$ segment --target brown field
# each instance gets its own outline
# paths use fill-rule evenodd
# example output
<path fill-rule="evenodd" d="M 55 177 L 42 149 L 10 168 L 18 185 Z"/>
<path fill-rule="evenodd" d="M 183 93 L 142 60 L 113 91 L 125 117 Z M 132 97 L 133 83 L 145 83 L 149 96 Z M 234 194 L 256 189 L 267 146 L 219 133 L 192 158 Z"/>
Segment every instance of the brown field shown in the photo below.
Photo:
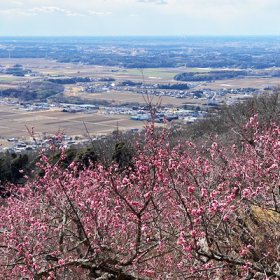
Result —
<path fill-rule="evenodd" d="M 143 128 L 143 122 L 135 121 L 129 119 L 129 116 L 117 115 L 105 115 L 101 113 L 86 114 L 82 113 L 65 113 L 58 110 L 28 112 L 20 110 L 13 106 L 0 105 L 0 138 L 4 138 L 17 137 L 23 139 L 29 139 L 30 137 L 25 126 L 33 127 L 40 138 L 43 133 L 52 134 L 56 134 L 59 130 L 70 136 L 82 136 L 87 134 L 83 123 L 84 121 L 90 133 L 90 134 L 98 136 L 114 131 L 117 127 L 121 130 L 126 130 L 132 128 Z"/>
<path fill-rule="evenodd" d="M 133 103 L 146 104 L 147 96 L 145 95 L 139 94 L 132 92 L 124 91 L 126 92 L 113 91 L 101 93 L 92 93 L 80 92 L 73 90 L 69 90 L 66 94 L 69 96 L 77 96 L 83 99 L 88 100 L 95 100 L 102 101 L 104 100 L 109 102 L 114 105 L 121 105 L 125 103 Z M 180 99 L 172 97 L 166 96 L 159 97 L 157 96 L 152 96 L 152 104 L 160 104 L 164 106 L 168 105 L 175 106 L 180 106 L 186 103 L 199 103 L 198 100 L 190 99 Z"/>
<path fill-rule="evenodd" d="M 280 84 L 280 79 L 279 77 L 273 78 L 265 78 L 247 77 L 249 78 L 226 80 L 216 81 L 212 83 L 204 83 L 204 84 L 197 87 L 196 88 L 196 89 L 209 88 L 213 89 L 230 88 L 247 88 L 245 87 L 263 88 L 267 86 L 279 86 Z"/>

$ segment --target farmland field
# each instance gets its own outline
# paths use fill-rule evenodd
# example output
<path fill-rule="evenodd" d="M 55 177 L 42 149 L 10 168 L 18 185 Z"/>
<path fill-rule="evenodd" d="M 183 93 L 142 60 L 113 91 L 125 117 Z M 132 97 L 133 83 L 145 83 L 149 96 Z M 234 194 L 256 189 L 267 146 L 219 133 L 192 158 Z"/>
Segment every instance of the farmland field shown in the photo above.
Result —
<path fill-rule="evenodd" d="M 17 137 L 23 139 L 29 139 L 30 137 L 25 126 L 30 127 L 28 128 L 34 127 L 37 136 L 40 137 L 44 134 L 56 134 L 59 130 L 62 131 L 67 135 L 83 137 L 86 131 L 83 123 L 85 123 L 91 135 L 95 135 L 96 136 L 106 134 L 113 131 L 118 125 L 118 129 L 123 130 L 130 128 L 140 128 L 143 126 L 143 122 L 134 121 L 129 119 L 129 116 L 117 115 L 107 115 L 100 113 L 89 114 L 79 113 L 72 114 L 70 113 L 61 112 L 61 110 L 51 110 L 45 111 L 27 112 L 16 108 L 16 106 L 12 106 L 0 105 L 0 122 L 1 138 Z"/>
<path fill-rule="evenodd" d="M 55 133 L 59 130 L 63 130 L 67 134 L 74 136 L 82 136 L 85 134 L 84 121 L 92 135 L 99 135 L 111 132 L 117 127 L 122 130 L 133 128 L 141 128 L 144 123 L 130 120 L 130 115 L 116 115 L 106 114 L 101 110 L 96 113 L 87 114 L 85 113 L 64 113 L 61 108 L 44 111 L 25 111 L 17 107 L 16 105 L 10 106 L 2 104 L 0 107 L 0 138 L 16 137 L 25 138 L 30 138 L 24 126 L 33 127 L 41 135 L 44 133 Z M 179 83 L 172 79 L 176 74 L 184 72 L 208 72 L 212 70 L 211 68 L 188 68 L 184 67 L 174 68 L 148 68 L 143 70 L 137 69 L 126 69 L 119 67 L 88 65 L 77 63 L 62 63 L 41 58 L 39 59 L 12 59 L 0 59 L 0 65 L 3 67 L 11 67 L 16 64 L 21 64 L 25 68 L 30 70 L 35 74 L 24 77 L 15 77 L 11 75 L 4 74 L 0 74 L 0 91 L 5 89 L 24 86 L 34 81 L 42 81 L 52 78 L 86 77 L 99 79 L 100 78 L 113 78 L 116 84 L 128 80 L 139 82 L 144 82 L 149 85 L 160 84 Z M 85 103 L 89 102 L 92 104 L 105 101 L 114 106 L 137 103 L 144 105 L 147 97 L 129 90 L 107 90 L 103 92 L 91 93 L 86 91 L 83 84 L 69 85 L 65 84 L 64 97 L 77 97 Z M 252 87 L 261 89 L 267 86 L 276 86 L 280 84 L 280 78 L 247 77 L 242 79 L 220 80 L 212 82 L 200 82 L 196 84 L 194 90 L 202 90 L 207 89 L 216 90 L 225 88 L 228 89 Z M 191 97 L 183 98 L 177 98 L 169 96 L 153 96 L 152 100 L 153 104 L 160 104 L 164 106 L 176 107 L 180 107 L 185 104 L 202 105 L 206 103 L 206 98 L 195 99 Z M 229 95 L 228 98 L 238 98 L 238 95 L 232 96 Z"/>
<path fill-rule="evenodd" d="M 128 91 L 122 92 L 117 91 L 113 91 L 101 93 L 89 93 L 81 92 L 73 90 L 69 90 L 67 94 L 69 96 L 74 96 L 79 97 L 85 100 L 98 101 L 107 101 L 114 105 L 120 105 L 130 103 L 137 103 L 145 105 L 146 103 L 147 97 L 144 93 L 143 95 Z M 197 100 L 191 99 L 178 99 L 173 97 L 165 96 L 157 97 L 159 96 L 153 96 L 149 98 L 151 98 L 153 104 L 157 104 L 174 106 L 178 106 L 182 105 L 186 103 L 202 103 Z"/>

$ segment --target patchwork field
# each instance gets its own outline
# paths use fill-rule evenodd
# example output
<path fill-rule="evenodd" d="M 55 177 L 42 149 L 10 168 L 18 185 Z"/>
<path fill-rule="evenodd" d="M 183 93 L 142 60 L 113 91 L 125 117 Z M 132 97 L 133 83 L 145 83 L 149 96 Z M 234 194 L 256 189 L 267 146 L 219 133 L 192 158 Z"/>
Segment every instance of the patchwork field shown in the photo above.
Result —
<path fill-rule="evenodd" d="M 88 65 L 69 63 L 60 63 L 53 60 L 43 59 L 25 59 L 27 58 L 19 59 L 6 59 L 0 58 L 0 65 L 7 67 L 10 67 L 16 64 L 22 64 L 26 68 L 32 70 L 40 75 L 36 77 L 15 77 L 8 75 L 0 74 L 0 85 L 5 84 L 16 84 L 25 81 L 40 79 L 43 79 L 50 76 L 89 77 L 96 78 L 103 77 L 112 77 L 118 81 L 128 80 L 139 81 L 143 81 L 150 83 L 174 83 L 173 77 L 178 73 L 187 72 L 206 72 L 211 71 L 211 68 L 191 68 L 187 67 L 171 68 L 158 68 L 136 69 L 127 69 L 116 67 Z M 257 87 L 261 87 L 269 85 L 275 86 L 280 84 L 280 78 L 257 78 L 247 77 L 242 79 L 224 80 L 213 82 L 206 82 L 196 88 L 210 88 L 215 89 L 224 88 Z M 227 70 L 218 68 L 214 70 Z"/>
<path fill-rule="evenodd" d="M 42 59 L 4 59 L 0 58 L 0 64 L 7 67 L 10 67 L 16 64 L 22 64 L 26 68 L 31 69 L 35 72 L 39 72 L 44 76 L 56 76 L 63 75 L 67 76 L 94 77 L 113 77 L 117 80 L 133 79 L 134 80 L 143 80 L 142 70 L 138 69 L 125 69 L 116 67 L 112 67 L 91 65 L 86 65 L 70 63 L 60 63 L 52 60 Z M 162 82 L 168 80 L 172 80 L 174 76 L 178 73 L 185 71 L 185 69 L 161 68 L 149 68 L 143 70 L 144 78 L 146 80 L 157 80 Z M 0 77 L 0 83 L 1 81 L 1 75 Z"/>
<path fill-rule="evenodd" d="M 64 113 L 59 110 L 55 110 L 31 112 L 27 112 L 12 106 L 0 105 L 0 132 L 1 138 L 6 138 L 15 137 L 23 139 L 29 139 L 30 137 L 25 126 L 34 127 L 38 137 L 42 137 L 43 134 L 56 134 L 59 130 L 68 135 L 81 137 L 86 136 L 86 131 L 84 126 L 84 122 L 91 135 L 97 136 L 109 133 L 116 129 L 125 130 L 131 128 L 142 128 L 143 124 L 142 122 L 130 120 L 129 116 L 117 115 L 107 115 L 100 113 L 89 114 L 79 113 Z"/>
<path fill-rule="evenodd" d="M 101 110 L 97 113 L 88 114 L 82 113 L 63 113 L 60 109 L 45 111 L 37 111 L 33 112 L 21 110 L 15 106 L 0 105 L 0 138 L 18 137 L 19 138 L 29 138 L 25 125 L 32 127 L 39 133 L 39 137 L 46 133 L 55 133 L 59 130 L 63 130 L 66 134 L 82 136 L 86 134 L 83 122 L 85 122 L 88 129 L 93 135 L 99 135 L 114 131 L 118 125 L 119 129 L 141 128 L 144 123 L 130 120 L 130 116 L 118 115 L 105 115 Z M 24 68 L 33 70 L 34 77 L 14 77 L 10 75 L 0 74 L 0 91 L 9 88 L 27 85 L 30 81 L 47 79 L 51 77 L 70 77 L 113 78 L 118 82 L 120 81 L 129 80 L 152 84 L 159 83 L 175 83 L 173 78 L 176 74 L 184 72 L 206 72 L 212 70 L 208 68 L 188 68 L 184 67 L 176 68 L 127 69 L 115 67 L 76 64 L 72 63 L 60 63 L 53 60 L 41 59 L 0 59 L 0 65 L 6 67 L 10 67 L 16 64 L 21 64 Z M 147 96 L 127 91 L 109 91 L 101 93 L 88 93 L 84 91 L 83 85 L 78 84 L 76 85 L 65 85 L 65 95 L 78 97 L 85 101 L 107 101 L 116 106 L 128 103 L 136 103 L 145 104 Z M 237 88 L 253 87 L 258 88 L 263 88 L 269 86 L 276 86 L 280 85 L 280 78 L 257 78 L 247 77 L 242 79 L 225 80 L 213 82 L 198 83 L 194 90 L 206 89 Z M 180 99 L 168 96 L 159 97 L 155 96 L 152 98 L 153 104 L 170 105 L 176 107 L 186 104 L 202 105 L 207 102 L 205 98 L 197 99 L 188 98 Z M 232 96 L 233 100 L 237 96 Z"/>

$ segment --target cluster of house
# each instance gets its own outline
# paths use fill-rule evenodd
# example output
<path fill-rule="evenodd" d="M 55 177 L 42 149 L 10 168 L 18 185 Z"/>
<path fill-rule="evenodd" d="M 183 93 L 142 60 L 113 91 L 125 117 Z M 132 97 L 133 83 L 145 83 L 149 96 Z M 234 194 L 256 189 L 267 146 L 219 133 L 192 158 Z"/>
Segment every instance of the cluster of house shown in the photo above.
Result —
<path fill-rule="evenodd" d="M 90 84 L 92 85 L 87 85 L 84 89 L 85 92 L 92 93 L 99 93 L 108 92 L 110 90 L 114 89 L 114 83 L 110 84 L 102 84 L 96 85 Z"/>
<path fill-rule="evenodd" d="M 219 89 L 210 89 L 204 88 L 206 89 L 194 90 L 171 90 L 149 89 L 143 89 L 135 91 L 136 93 L 141 94 L 146 94 L 156 96 L 168 96 L 176 98 L 181 98 L 202 99 L 216 100 L 220 97 L 223 97 L 229 94 L 244 95 L 248 95 L 250 96 L 255 93 L 259 90 L 255 88 L 243 88 L 229 89 L 225 88 Z"/>
<path fill-rule="evenodd" d="M 35 140 L 36 139 L 28 140 L 23 140 L 16 138 L 8 138 L 7 141 L 11 143 L 9 147 L 1 147 L 0 152 L 6 152 L 6 151 L 14 153 L 19 153 L 31 151 L 36 150 L 40 148 L 48 148 L 52 145 L 61 145 L 66 148 L 72 145 L 76 145 L 79 144 L 78 142 L 71 137 L 66 135 L 63 135 L 58 141 L 57 137 L 53 136 L 47 139 L 41 139 L 39 138 Z"/>
<path fill-rule="evenodd" d="M 186 98 L 190 96 L 189 92 L 185 90 L 169 90 L 151 89 L 140 89 L 142 90 L 137 90 L 136 93 L 141 94 L 157 96 L 166 96 L 178 98 Z"/>
<path fill-rule="evenodd" d="M 29 140 L 23 140 L 16 138 L 10 138 L 6 140 L 10 143 L 10 147 L 0 147 L 0 152 L 20 153 L 27 152 L 31 152 L 40 149 L 47 149 L 54 145 L 58 147 L 61 147 L 68 148 L 72 146 L 76 146 L 90 144 L 88 143 L 92 140 L 96 140 L 101 138 L 104 136 L 100 136 L 96 138 L 92 139 L 80 139 L 76 137 L 74 138 L 67 135 L 62 135 L 61 137 L 53 136 L 51 136 L 48 138 L 41 139 L 41 138 Z"/>
<path fill-rule="evenodd" d="M 44 102 L 40 103 L 34 102 L 35 103 L 29 102 L 19 103 L 11 101 L 5 101 L 1 102 L 0 103 L 0 104 L 11 105 L 18 105 L 17 108 L 18 109 L 26 111 L 43 111 L 48 110 L 54 108 L 60 108 L 62 112 L 73 113 L 83 112 L 86 113 L 96 113 L 99 108 L 99 106 L 90 104 L 74 104 L 62 103 L 56 104 Z"/>
<path fill-rule="evenodd" d="M 142 121 L 149 121 L 153 120 L 156 122 L 162 123 L 166 121 L 169 122 L 171 121 L 180 119 L 181 120 L 185 123 L 190 123 L 194 122 L 198 119 L 204 118 L 208 112 L 204 111 L 197 110 L 175 109 L 171 109 L 165 108 L 161 110 L 156 112 L 155 114 L 147 113 L 147 111 L 139 110 L 136 115 L 131 116 L 132 121 L 133 120 Z"/>
<path fill-rule="evenodd" d="M 137 82 L 128 81 L 120 83 L 116 83 L 113 81 L 108 81 L 104 83 L 100 83 L 88 84 L 84 89 L 84 91 L 92 93 L 104 93 L 108 92 L 112 90 L 117 91 L 127 91 L 132 92 L 143 95 L 158 96 L 165 96 L 182 99 L 184 98 L 197 99 L 203 99 L 208 100 L 206 105 L 218 105 L 224 96 L 233 94 L 236 95 L 250 96 L 259 90 L 255 88 L 238 88 L 232 89 L 230 85 L 225 85 L 225 87 L 220 89 L 211 89 L 207 88 L 199 89 L 194 89 L 199 86 L 204 84 L 200 82 L 193 82 L 186 85 L 190 88 L 181 90 L 179 89 L 173 89 L 172 84 L 170 89 L 163 89 L 158 83 L 151 84 L 135 83 Z M 236 100 L 241 98 L 237 97 L 236 96 Z M 234 103 L 234 100 L 231 102 Z"/>
<path fill-rule="evenodd" d="M 99 109 L 100 107 L 96 105 L 88 104 L 72 104 L 62 103 L 58 105 L 60 106 L 58 107 L 62 108 L 62 112 L 71 113 L 77 113 L 81 112 L 86 113 L 96 113 Z"/>
<path fill-rule="evenodd" d="M 53 107 L 55 107 L 55 105 L 54 104 L 50 104 L 46 102 L 37 103 L 35 102 L 36 103 L 29 102 L 31 103 L 26 102 L 24 103 L 20 103 L 18 108 L 22 110 L 29 111 L 35 111 L 48 110 Z"/>

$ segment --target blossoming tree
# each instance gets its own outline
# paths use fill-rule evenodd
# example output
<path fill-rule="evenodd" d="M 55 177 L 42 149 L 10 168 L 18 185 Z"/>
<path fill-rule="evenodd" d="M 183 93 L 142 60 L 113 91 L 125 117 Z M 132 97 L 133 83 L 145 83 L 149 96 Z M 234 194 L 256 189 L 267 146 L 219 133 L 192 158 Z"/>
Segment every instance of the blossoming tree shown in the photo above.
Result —
<path fill-rule="evenodd" d="M 32 181 L 28 181 L 24 187 L 10 186 L 11 196 L 2 201 L 0 216 L 0 279 L 183 279 L 280 279 L 280 196 L 279 192 L 280 166 L 280 127 L 274 125 L 261 131 L 258 126 L 257 117 L 252 117 L 246 128 L 251 133 L 253 138 L 238 146 L 223 148 L 214 142 L 209 149 L 203 149 L 190 142 L 171 147 L 165 130 L 158 132 L 152 124 L 147 127 L 144 145 L 137 143 L 138 153 L 133 160 L 133 165 L 125 170 L 113 165 L 108 168 L 98 165 L 82 169 L 74 162 L 66 169 L 60 169 L 59 164 L 51 165 L 44 154 L 38 166 L 44 170 L 44 176 Z"/>

